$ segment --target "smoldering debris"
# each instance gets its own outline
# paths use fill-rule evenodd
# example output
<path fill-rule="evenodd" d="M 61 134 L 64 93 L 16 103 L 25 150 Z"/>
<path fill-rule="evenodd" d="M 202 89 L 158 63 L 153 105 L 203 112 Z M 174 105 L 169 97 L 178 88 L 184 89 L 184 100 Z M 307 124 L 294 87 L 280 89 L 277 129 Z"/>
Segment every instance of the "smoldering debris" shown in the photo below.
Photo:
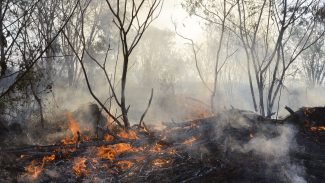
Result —
<path fill-rule="evenodd" d="M 12 158 L 2 159 L 1 164 L 4 170 L 0 172 L 4 181 L 11 180 L 22 182 L 42 182 L 46 181 L 59 182 L 92 181 L 103 182 L 108 181 L 131 182 L 152 182 L 156 181 L 171 182 L 271 182 L 317 182 L 324 179 L 325 158 L 323 154 L 325 142 L 322 137 L 325 132 L 321 130 L 324 125 L 324 108 L 302 108 L 285 119 L 279 120 L 268 119 L 251 112 L 234 109 L 222 112 L 217 115 L 196 120 L 176 123 L 165 123 L 164 129 L 146 131 L 136 126 L 127 132 L 111 125 L 104 135 L 104 139 L 94 139 L 90 136 L 85 138 L 70 137 L 71 139 L 53 145 L 21 147 L 17 148 L 9 147 L 2 149 L 1 153 Z M 87 136 L 81 133 L 82 137 Z"/>

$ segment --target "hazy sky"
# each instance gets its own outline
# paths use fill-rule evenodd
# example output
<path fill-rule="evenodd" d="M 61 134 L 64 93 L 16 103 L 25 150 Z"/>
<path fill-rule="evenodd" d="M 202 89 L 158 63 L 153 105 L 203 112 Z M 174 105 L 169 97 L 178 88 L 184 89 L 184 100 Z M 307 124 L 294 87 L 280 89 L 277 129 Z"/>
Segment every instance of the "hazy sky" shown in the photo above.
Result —
<path fill-rule="evenodd" d="M 172 31 L 174 31 L 174 26 L 172 22 L 172 20 L 176 23 L 178 32 L 185 36 L 195 40 L 198 40 L 202 35 L 202 29 L 200 25 L 197 17 L 190 17 L 186 11 L 181 7 L 181 1 L 167 0 L 165 0 L 163 8 L 159 17 L 158 18 L 153 24 L 155 27 L 168 29 Z"/>

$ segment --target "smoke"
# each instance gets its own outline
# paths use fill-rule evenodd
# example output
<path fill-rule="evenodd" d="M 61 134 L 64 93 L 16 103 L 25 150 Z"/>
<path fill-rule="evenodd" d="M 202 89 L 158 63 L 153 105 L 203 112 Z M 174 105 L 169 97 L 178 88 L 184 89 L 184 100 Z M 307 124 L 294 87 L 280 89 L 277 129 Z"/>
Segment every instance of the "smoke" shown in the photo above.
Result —
<path fill-rule="evenodd" d="M 262 133 L 252 138 L 248 143 L 244 145 L 242 151 L 247 152 L 252 151 L 259 155 L 263 156 L 269 165 L 270 167 L 275 165 L 284 166 L 285 177 L 286 177 L 292 182 L 307 182 L 304 179 L 305 172 L 304 167 L 295 163 L 290 162 L 290 150 L 297 148 L 296 144 L 295 139 L 296 130 L 291 126 L 285 125 L 280 125 L 282 126 L 275 127 L 277 132 L 280 134 L 272 138 L 267 138 Z"/>
<path fill-rule="evenodd" d="M 242 157 L 247 159 L 243 161 L 254 161 L 254 166 L 260 166 L 258 171 L 259 173 L 247 171 L 246 174 L 266 174 L 261 177 L 267 177 L 268 180 L 273 180 L 283 182 L 306 182 L 305 178 L 305 167 L 298 162 L 291 158 L 292 153 L 298 150 L 296 139 L 297 131 L 296 127 L 288 124 L 276 124 L 265 122 L 259 122 L 258 119 L 253 119 L 256 114 L 242 111 L 240 115 L 238 112 L 224 112 L 221 116 L 218 121 L 215 122 L 215 132 L 214 141 L 218 144 L 224 144 L 224 151 L 228 157 L 236 156 Z M 247 170 L 251 166 L 247 164 Z M 251 160 L 247 157 L 245 157 L 250 155 Z M 245 136 L 250 136 L 250 138 L 246 138 Z"/>
<path fill-rule="evenodd" d="M 285 168 L 287 169 L 284 169 L 286 176 L 289 178 L 290 182 L 297 183 L 307 183 L 307 182 L 304 178 L 305 173 L 306 175 L 305 169 L 302 165 L 292 164 L 288 164 L 290 165 Z"/>
<path fill-rule="evenodd" d="M 257 134 L 259 135 L 253 137 L 247 144 L 244 144 L 243 149 L 244 152 L 253 151 L 257 153 L 258 154 L 266 156 L 266 158 L 270 158 L 271 157 L 276 158 L 280 158 L 288 155 L 290 149 L 294 146 L 294 142 L 295 132 L 292 128 L 293 127 L 285 126 L 278 126 L 280 127 L 275 127 L 277 132 L 280 134 L 278 135 L 273 138 L 268 138 L 263 134 Z"/>
<path fill-rule="evenodd" d="M 218 45 L 219 34 L 213 26 L 207 26 L 197 18 L 189 17 L 187 13 L 180 5 L 182 3 L 167 1 L 160 15 L 149 27 L 132 53 L 130 60 L 126 89 L 127 105 L 130 105 L 129 116 L 132 123 L 137 123 L 147 105 L 151 89 L 154 89 L 153 101 L 145 119 L 145 123 L 156 124 L 162 121 L 181 121 L 187 119 L 194 119 L 201 116 L 196 114 L 209 110 L 211 93 L 201 81 L 198 75 L 198 71 L 195 65 L 194 54 L 188 42 L 175 34 L 174 27 L 170 20 L 172 15 L 174 20 L 182 19 L 176 22 L 180 33 L 194 40 L 197 50 L 198 66 L 209 89 L 213 88 L 215 55 Z M 236 51 L 234 55 L 228 58 L 220 72 L 217 88 L 217 96 L 215 100 L 217 111 L 232 107 L 254 111 L 247 74 L 245 55 L 239 41 L 231 37 L 226 40 L 230 43 L 228 52 Z M 110 77 L 116 76 L 115 81 L 115 88 L 118 99 L 120 96 L 120 87 L 122 56 L 117 32 L 111 20 L 112 16 L 105 4 L 92 3 L 93 7 L 104 7 L 97 18 L 89 18 L 86 23 L 94 21 L 98 24 L 98 35 L 94 36 L 94 41 L 89 50 L 94 51 L 94 56 L 100 63 L 104 62 L 108 45 L 112 48 L 107 58 L 107 70 Z M 75 63 L 77 72 L 74 85 L 68 86 L 68 76 L 57 75 L 54 79 L 53 93 L 44 96 L 48 102 L 47 115 L 51 117 L 53 108 L 72 111 L 89 102 L 96 103 L 89 92 L 79 65 Z M 285 83 L 287 89 L 283 89 L 280 102 L 275 104 L 273 112 L 277 112 L 278 105 L 280 116 L 288 115 L 283 106 L 287 105 L 295 109 L 307 105 L 311 106 L 322 105 L 325 101 L 322 88 L 308 89 L 302 81 L 297 84 L 296 79 Z M 85 56 L 84 61 L 94 92 L 103 103 L 111 96 L 109 86 L 102 71 L 89 57 Z M 120 114 L 118 106 L 113 100 L 111 107 L 106 101 L 107 106 L 115 113 Z M 227 54 L 223 49 L 220 60 L 224 60 Z M 257 88 L 254 88 L 256 98 L 258 98 Z M 190 20 L 182 24 L 183 19 Z M 117 69 L 115 74 L 115 63 L 117 63 Z M 266 91 L 269 86 L 264 86 Z M 85 31 L 87 37 L 89 32 Z"/>

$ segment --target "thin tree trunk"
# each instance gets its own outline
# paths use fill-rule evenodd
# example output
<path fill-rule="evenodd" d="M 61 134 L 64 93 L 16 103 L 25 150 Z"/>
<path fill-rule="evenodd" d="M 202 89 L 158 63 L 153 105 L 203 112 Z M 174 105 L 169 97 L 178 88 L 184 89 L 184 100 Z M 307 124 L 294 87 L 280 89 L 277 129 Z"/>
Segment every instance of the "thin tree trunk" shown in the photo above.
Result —
<path fill-rule="evenodd" d="M 5 59 L 5 51 L 6 43 L 6 39 L 3 33 L 3 23 L 4 17 L 3 19 L 2 3 L 3 3 L 2 0 L 0 2 L 0 55 L 1 53 L 0 58 L 0 63 L 1 71 L 0 75 L 1 77 L 4 76 L 7 69 L 7 65 Z"/>
<path fill-rule="evenodd" d="M 45 123 L 43 112 L 43 108 L 41 100 L 40 96 L 39 98 L 38 96 L 35 90 L 36 90 L 33 83 L 32 82 L 31 80 L 30 82 L 32 93 L 39 107 L 40 119 L 41 128 L 43 129 L 44 127 L 44 121 Z"/>
<path fill-rule="evenodd" d="M 127 130 L 130 126 L 130 125 L 127 114 L 128 112 L 128 111 L 126 107 L 125 98 L 125 94 L 126 82 L 127 76 L 128 64 L 129 60 L 128 55 L 126 52 L 124 55 L 123 72 L 122 71 L 121 87 L 121 110 L 125 127 Z"/>

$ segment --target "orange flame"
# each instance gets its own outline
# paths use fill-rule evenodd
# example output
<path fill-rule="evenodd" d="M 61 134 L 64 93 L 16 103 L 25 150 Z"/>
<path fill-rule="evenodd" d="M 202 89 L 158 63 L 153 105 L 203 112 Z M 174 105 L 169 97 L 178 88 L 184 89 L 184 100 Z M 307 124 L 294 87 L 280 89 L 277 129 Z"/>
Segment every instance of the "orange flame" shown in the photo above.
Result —
<path fill-rule="evenodd" d="M 75 143 L 77 141 L 78 135 L 78 131 L 80 131 L 80 128 L 77 122 L 74 118 L 70 112 L 67 112 L 66 114 L 69 124 L 69 129 L 71 132 L 73 137 L 72 138 L 70 137 L 66 137 L 66 138 L 62 140 L 62 143 L 66 144 Z"/>
<path fill-rule="evenodd" d="M 39 166 L 38 163 L 36 160 L 33 160 L 30 165 L 28 165 L 25 169 L 30 175 L 31 173 L 32 178 L 36 179 L 40 174 L 42 172 L 43 168 L 40 164 Z"/>
<path fill-rule="evenodd" d="M 99 147 L 97 153 L 97 154 L 99 157 L 111 160 L 114 160 L 116 155 L 117 155 L 124 152 L 129 151 L 135 151 L 135 150 L 130 144 L 124 143 L 119 143 L 119 144 L 104 146 Z"/>
<path fill-rule="evenodd" d="M 108 134 L 105 134 L 104 136 L 104 140 L 107 141 L 111 141 L 115 138 L 114 137 Z"/>
<path fill-rule="evenodd" d="M 157 144 L 149 150 L 156 152 L 163 150 L 162 149 L 162 145 L 157 143 Z"/>
<path fill-rule="evenodd" d="M 161 166 L 159 167 L 166 165 L 170 163 L 172 161 L 170 159 L 162 158 L 158 158 L 154 160 L 153 159 L 152 164 L 156 166 Z"/>
<path fill-rule="evenodd" d="M 311 126 L 310 131 L 314 132 L 319 131 L 325 131 L 325 126 L 316 126 L 318 127 L 315 126 L 313 127 L 312 128 Z"/>
<path fill-rule="evenodd" d="M 195 142 L 197 139 L 198 138 L 194 136 L 192 137 L 191 138 L 184 141 L 183 144 L 192 145 L 194 141 Z"/>
<path fill-rule="evenodd" d="M 55 160 L 55 155 L 51 155 L 49 156 L 44 156 L 42 160 L 43 164 L 46 162 Z"/>
<path fill-rule="evenodd" d="M 86 174 L 89 172 L 86 169 L 86 165 L 85 163 L 87 159 L 83 157 L 78 157 L 74 159 L 74 163 L 72 168 L 74 172 L 78 175 Z"/>
<path fill-rule="evenodd" d="M 133 130 L 128 130 L 127 132 L 123 130 L 119 132 L 118 135 L 119 136 L 123 138 L 130 139 L 138 139 L 137 133 Z"/>
<path fill-rule="evenodd" d="M 67 113 L 67 117 L 69 122 L 69 128 L 72 133 L 74 138 L 77 138 L 77 132 L 80 131 L 80 128 L 77 122 L 74 118 L 71 113 Z"/>
<path fill-rule="evenodd" d="M 51 155 L 49 156 L 44 156 L 42 160 L 42 164 L 40 166 L 40 163 L 35 160 L 32 160 L 31 164 L 26 167 L 25 169 L 30 175 L 31 173 L 32 178 L 36 179 L 40 174 L 43 170 L 43 168 L 46 162 L 55 160 L 55 155 Z"/>
<path fill-rule="evenodd" d="M 122 169 L 127 169 L 132 167 L 133 165 L 134 164 L 130 161 L 126 160 L 119 160 L 121 161 L 117 161 L 116 164 Z"/>

